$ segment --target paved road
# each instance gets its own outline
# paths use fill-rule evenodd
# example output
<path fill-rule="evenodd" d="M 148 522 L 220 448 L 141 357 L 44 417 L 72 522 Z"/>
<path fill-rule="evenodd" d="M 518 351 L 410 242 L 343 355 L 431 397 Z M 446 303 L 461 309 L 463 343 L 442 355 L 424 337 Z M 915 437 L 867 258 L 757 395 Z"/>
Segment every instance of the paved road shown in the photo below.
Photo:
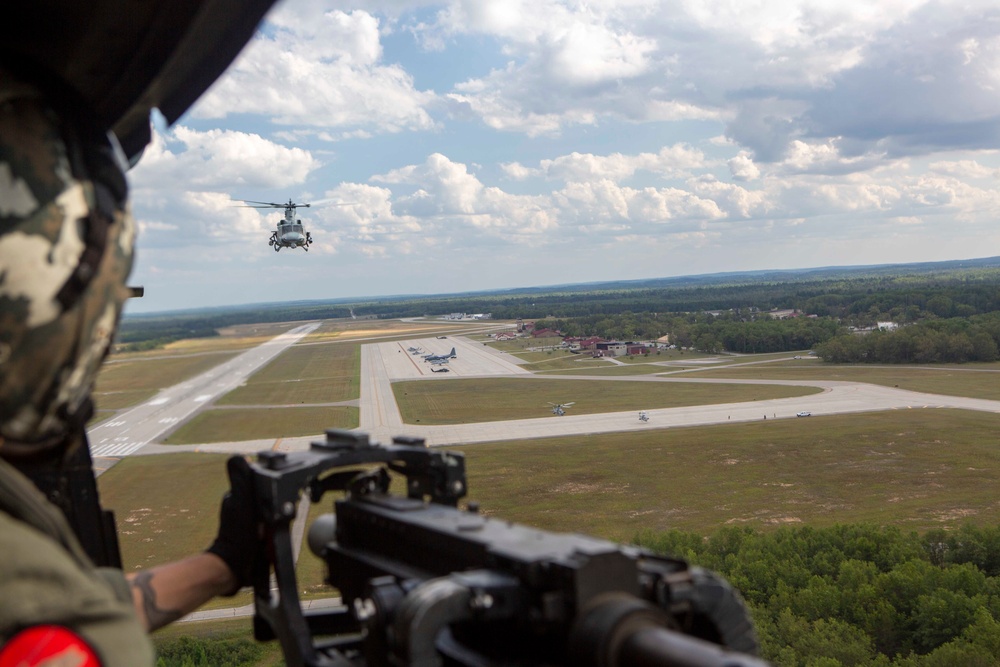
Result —
<path fill-rule="evenodd" d="M 246 378 L 296 342 L 319 327 L 321 323 L 315 322 L 296 327 L 196 377 L 161 391 L 149 400 L 93 427 L 88 432 L 92 457 L 121 457 L 134 453 L 221 396 L 241 385 Z"/>

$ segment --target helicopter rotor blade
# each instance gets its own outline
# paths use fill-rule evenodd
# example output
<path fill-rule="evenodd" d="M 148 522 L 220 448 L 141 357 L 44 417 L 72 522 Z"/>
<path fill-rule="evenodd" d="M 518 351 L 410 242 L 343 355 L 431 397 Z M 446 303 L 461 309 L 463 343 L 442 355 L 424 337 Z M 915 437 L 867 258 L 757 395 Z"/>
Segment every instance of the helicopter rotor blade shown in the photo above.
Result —
<path fill-rule="evenodd" d="M 247 205 L 260 205 L 263 207 L 271 207 L 282 208 L 286 206 L 285 204 L 281 204 L 270 202 L 265 202 L 249 200 L 241 200 Z"/>

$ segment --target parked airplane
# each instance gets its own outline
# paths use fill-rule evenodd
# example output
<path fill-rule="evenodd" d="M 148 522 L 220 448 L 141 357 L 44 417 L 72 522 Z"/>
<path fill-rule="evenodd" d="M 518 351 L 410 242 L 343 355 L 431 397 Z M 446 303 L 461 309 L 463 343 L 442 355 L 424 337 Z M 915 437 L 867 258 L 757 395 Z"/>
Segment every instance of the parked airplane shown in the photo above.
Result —
<path fill-rule="evenodd" d="M 412 355 L 418 355 L 423 354 L 423 352 L 422 348 L 418 347 L 409 347 L 408 350 L 411 354 Z"/>
<path fill-rule="evenodd" d="M 434 366 L 437 366 L 444 365 L 449 363 L 449 359 L 436 359 L 429 362 Z"/>
<path fill-rule="evenodd" d="M 454 346 L 449 354 L 439 355 L 433 354 L 425 356 L 423 360 L 432 362 L 436 361 L 445 360 L 457 357 L 456 350 Z"/>
<path fill-rule="evenodd" d="M 640 411 L 639 414 L 639 420 L 643 422 L 648 422 L 649 420 L 649 416 L 647 412 L 645 411 Z"/>

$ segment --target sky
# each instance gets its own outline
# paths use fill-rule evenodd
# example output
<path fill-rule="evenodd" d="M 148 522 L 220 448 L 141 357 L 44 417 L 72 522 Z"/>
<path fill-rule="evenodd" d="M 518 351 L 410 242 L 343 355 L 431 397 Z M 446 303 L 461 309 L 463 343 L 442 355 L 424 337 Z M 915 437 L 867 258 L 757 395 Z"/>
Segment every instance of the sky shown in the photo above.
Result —
<path fill-rule="evenodd" d="M 285 0 L 275 6 L 229 70 L 172 127 L 154 118 L 154 139 L 129 175 L 133 210 L 139 228 L 136 265 L 129 284 L 145 286 L 145 296 L 127 304 L 130 313 L 255 303 L 455 292 L 758 270 L 935 261 L 1000 256 L 1000 5 L 992 1 L 860 0 L 547 0 L 359 1 Z M 312 248 L 272 250 L 267 242 L 283 211 L 240 206 L 246 201 L 313 203 L 296 211 L 313 240 Z"/>

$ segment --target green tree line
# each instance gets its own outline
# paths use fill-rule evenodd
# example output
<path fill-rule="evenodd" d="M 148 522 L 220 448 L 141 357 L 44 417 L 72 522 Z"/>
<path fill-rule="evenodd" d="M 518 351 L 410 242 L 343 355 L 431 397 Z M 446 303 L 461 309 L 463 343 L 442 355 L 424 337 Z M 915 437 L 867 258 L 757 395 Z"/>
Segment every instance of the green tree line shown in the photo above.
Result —
<path fill-rule="evenodd" d="M 826 361 L 834 363 L 874 363 L 893 364 L 991 362 L 1000 359 L 1000 311 L 989 314 L 966 318 L 952 318 L 941 320 L 930 320 L 888 331 L 877 330 L 864 335 L 837 335 L 815 346 L 815 352 Z"/>
<path fill-rule="evenodd" d="M 725 528 L 709 537 L 681 532 L 641 535 L 638 544 L 717 571 L 742 593 L 753 615 L 764 658 L 779 667 L 906 667 L 983 666 L 1000 664 L 1000 537 L 1000 527 L 976 527 L 968 525 L 952 532 L 934 530 L 920 536 L 893 528 L 864 525 L 844 525 L 827 528 L 785 528 L 766 533 L 747 528 Z"/>
<path fill-rule="evenodd" d="M 831 337 L 829 322 L 818 325 L 785 325 L 747 324 L 764 320 L 757 314 L 775 309 L 794 309 L 840 325 L 866 327 L 885 320 L 909 324 L 931 319 L 967 318 L 1000 311 L 1000 267 L 980 266 L 943 270 L 931 266 L 858 270 L 781 272 L 725 276 L 696 277 L 435 296 L 405 296 L 358 300 L 309 301 L 208 309 L 153 315 L 127 315 L 120 326 L 119 344 L 152 346 L 177 339 L 215 335 L 219 328 L 240 324 L 362 317 L 394 318 L 444 315 L 450 313 L 490 313 L 496 319 L 556 322 L 567 335 L 596 335 L 623 340 L 655 338 L 670 332 L 684 345 L 740 351 L 777 351 L 808 348 Z M 779 343 L 778 338 L 797 336 L 800 341 Z M 723 312 L 722 318 L 713 318 L 708 312 Z"/>

